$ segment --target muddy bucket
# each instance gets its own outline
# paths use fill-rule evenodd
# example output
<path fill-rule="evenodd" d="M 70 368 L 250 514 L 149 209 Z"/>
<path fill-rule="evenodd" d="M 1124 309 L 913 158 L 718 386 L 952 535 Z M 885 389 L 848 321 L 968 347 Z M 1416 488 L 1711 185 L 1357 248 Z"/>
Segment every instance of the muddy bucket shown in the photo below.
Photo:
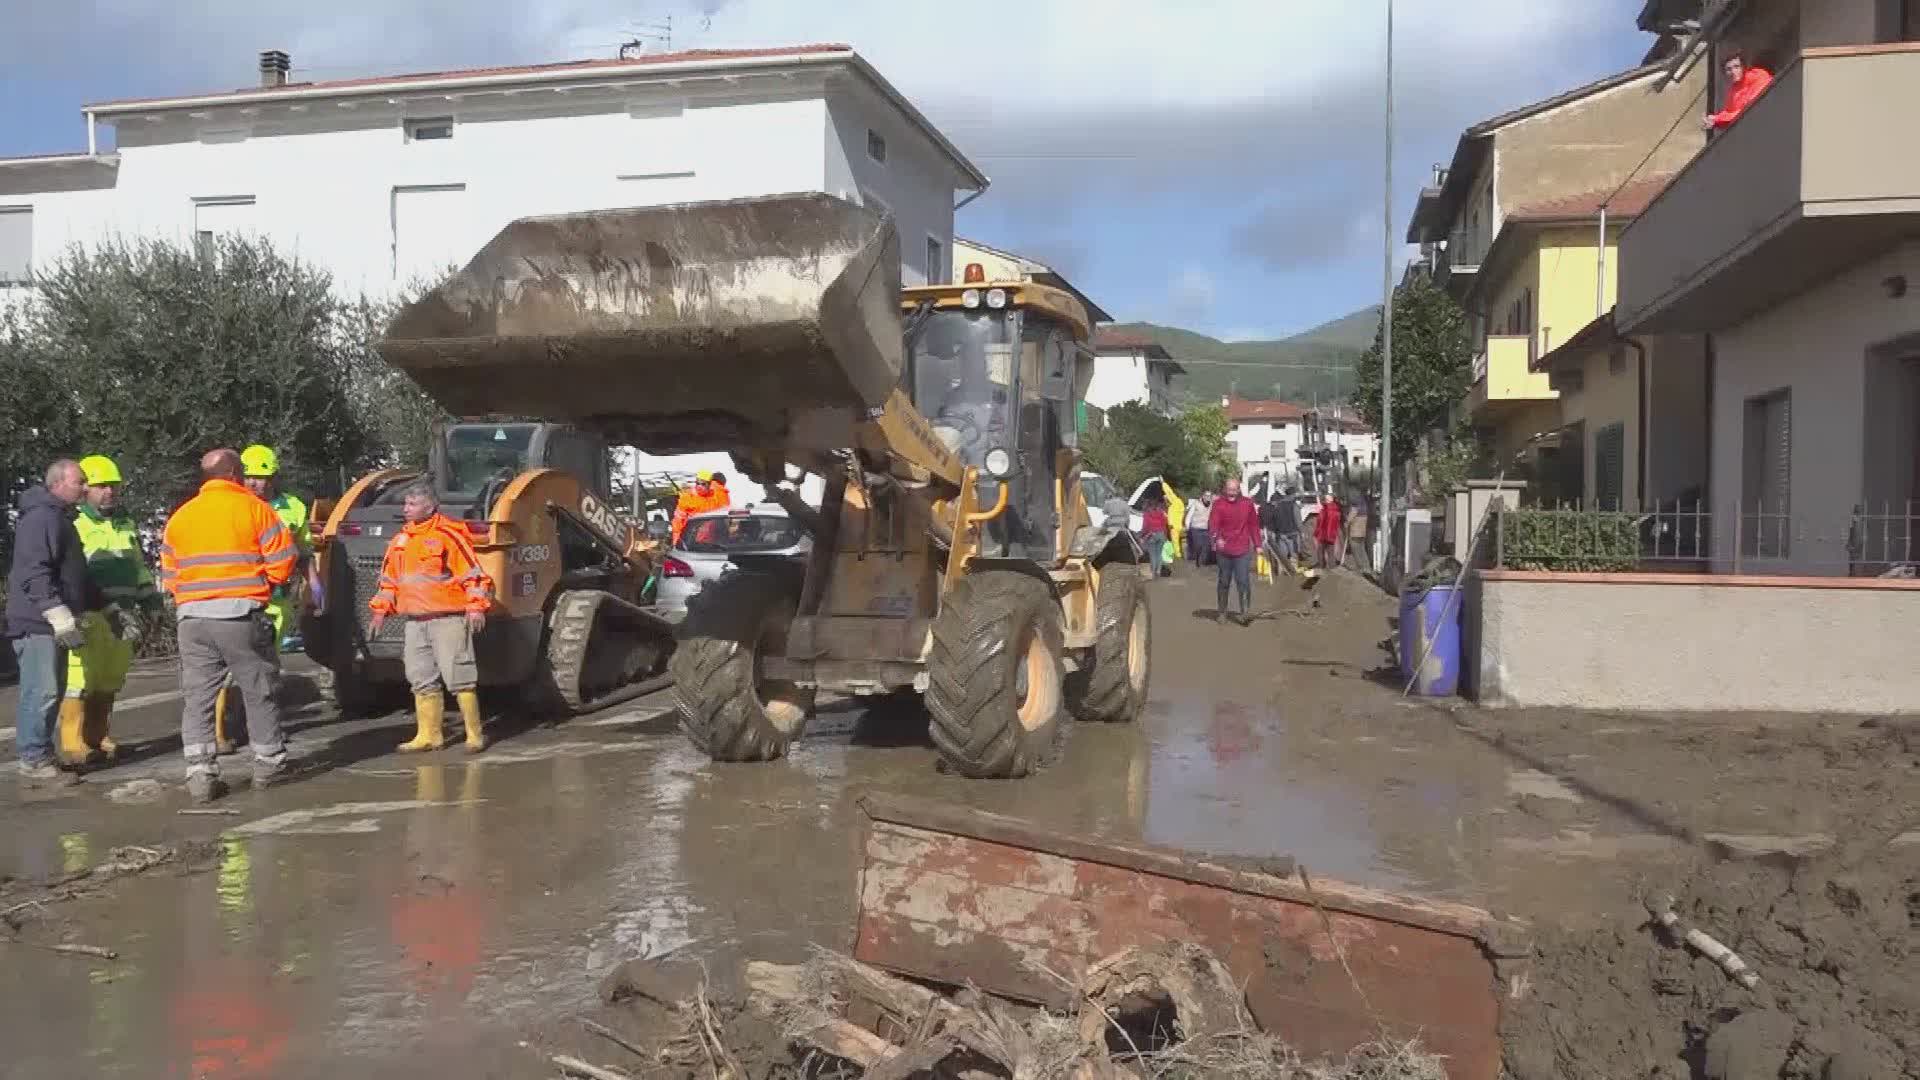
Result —
<path fill-rule="evenodd" d="M 902 361 L 898 240 L 891 220 L 832 196 L 810 194 L 527 218 L 508 225 L 455 276 L 400 313 L 378 350 L 445 408 L 459 416 L 511 415 L 584 424 L 661 453 L 737 448 L 742 437 L 784 433 L 798 415 L 814 409 L 849 415 L 880 405 L 900 380 Z"/>

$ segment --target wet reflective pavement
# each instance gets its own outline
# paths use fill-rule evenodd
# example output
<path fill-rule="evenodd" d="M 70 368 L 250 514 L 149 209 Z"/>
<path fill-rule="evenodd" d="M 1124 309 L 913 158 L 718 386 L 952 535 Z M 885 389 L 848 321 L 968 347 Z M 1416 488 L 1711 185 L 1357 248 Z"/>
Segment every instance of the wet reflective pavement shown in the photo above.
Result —
<path fill-rule="evenodd" d="M 859 794 L 881 789 L 967 803 L 1063 828 L 1235 856 L 1294 855 L 1319 875 L 1467 901 L 1497 900 L 1513 872 L 1487 835 L 1509 794 L 1510 763 L 1486 747 L 1438 742 L 1446 719 L 1403 709 L 1391 692 L 1360 677 L 1387 602 L 1362 595 L 1321 624 L 1279 618 L 1242 629 L 1191 619 L 1187 613 L 1202 590 L 1177 582 L 1156 586 L 1155 695 L 1140 726 L 1077 725 L 1062 764 L 1026 782 L 972 782 L 941 774 L 925 741 L 852 705 L 828 711 L 784 763 L 713 766 L 680 738 L 664 699 L 508 738 L 477 759 L 450 750 L 422 759 L 378 753 L 289 786 L 231 797 L 237 817 L 183 817 L 173 754 L 96 775 L 75 795 L 19 801 L 0 795 L 6 837 L 0 873 L 35 880 L 99 862 L 113 845 L 218 840 L 194 866 L 162 868 L 50 908 L 28 936 L 112 947 L 121 957 L 108 962 L 8 945 L 0 950 L 1 1037 L 8 1076 L 211 1077 L 398 1076 L 457 1065 L 462 1076 L 549 1075 L 520 1041 L 534 1024 L 590 1005 L 598 979 L 621 958 L 679 948 L 722 965 L 746 956 L 792 962 L 812 943 L 850 945 Z M 299 744 L 389 746 L 407 733 L 403 716 L 347 726 L 313 709 Z M 162 733 L 171 714 L 161 705 L 145 723 Z"/>

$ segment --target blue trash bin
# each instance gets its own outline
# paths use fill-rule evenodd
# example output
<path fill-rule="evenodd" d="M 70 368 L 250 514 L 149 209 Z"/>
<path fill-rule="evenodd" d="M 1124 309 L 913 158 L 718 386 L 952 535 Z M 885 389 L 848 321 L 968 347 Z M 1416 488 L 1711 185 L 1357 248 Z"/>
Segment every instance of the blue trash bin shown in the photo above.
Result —
<path fill-rule="evenodd" d="M 1452 585 L 1435 585 L 1422 588 L 1409 588 L 1401 593 L 1399 632 L 1399 650 L 1402 678 L 1412 683 L 1412 693 L 1425 696 L 1445 697 L 1457 694 L 1460 686 L 1462 616 L 1462 600 Z M 1417 678 L 1414 669 L 1416 664 L 1422 665 Z"/>

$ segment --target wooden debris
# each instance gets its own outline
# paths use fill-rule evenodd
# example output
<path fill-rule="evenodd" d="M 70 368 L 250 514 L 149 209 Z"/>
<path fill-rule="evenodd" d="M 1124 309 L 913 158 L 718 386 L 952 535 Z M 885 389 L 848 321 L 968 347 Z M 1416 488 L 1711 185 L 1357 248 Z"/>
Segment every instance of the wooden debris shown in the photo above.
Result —
<path fill-rule="evenodd" d="M 1756 988 L 1760 980 L 1759 974 L 1751 969 L 1741 957 L 1709 935 L 1699 929 L 1686 927 L 1672 909 L 1674 902 L 1673 897 L 1665 897 L 1657 904 L 1651 900 L 1646 901 L 1647 912 L 1656 922 L 1676 938 L 1683 941 L 1719 966 L 1729 976 L 1750 990 Z"/>
<path fill-rule="evenodd" d="M 595 1065 L 566 1055 L 553 1055 L 549 1060 L 567 1075 L 585 1077 L 589 1080 L 636 1080 L 631 1075 L 620 1071 Z"/>
<path fill-rule="evenodd" d="M 242 812 L 238 810 L 229 808 L 183 808 L 176 811 L 177 815 L 188 816 L 240 816 Z"/>
<path fill-rule="evenodd" d="M 579 1017 L 579 1021 L 586 1030 L 610 1041 L 645 1060 L 651 1057 L 648 1051 L 605 1026 L 589 1018 Z"/>

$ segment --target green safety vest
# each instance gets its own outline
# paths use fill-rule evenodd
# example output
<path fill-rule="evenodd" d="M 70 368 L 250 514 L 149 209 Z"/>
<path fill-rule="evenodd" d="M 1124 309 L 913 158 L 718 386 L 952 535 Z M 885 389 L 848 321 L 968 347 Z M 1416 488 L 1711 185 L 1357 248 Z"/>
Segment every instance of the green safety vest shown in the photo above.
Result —
<path fill-rule="evenodd" d="M 146 563 L 137 532 L 130 519 L 123 517 L 105 517 L 89 506 L 83 506 L 76 516 L 75 523 L 93 581 L 110 601 L 150 605 L 159 603 L 159 593 Z"/>
<path fill-rule="evenodd" d="M 271 500 L 270 505 L 292 535 L 292 541 L 302 556 L 310 554 L 312 547 L 309 525 L 309 513 L 307 505 L 296 496 L 281 492 Z"/>

